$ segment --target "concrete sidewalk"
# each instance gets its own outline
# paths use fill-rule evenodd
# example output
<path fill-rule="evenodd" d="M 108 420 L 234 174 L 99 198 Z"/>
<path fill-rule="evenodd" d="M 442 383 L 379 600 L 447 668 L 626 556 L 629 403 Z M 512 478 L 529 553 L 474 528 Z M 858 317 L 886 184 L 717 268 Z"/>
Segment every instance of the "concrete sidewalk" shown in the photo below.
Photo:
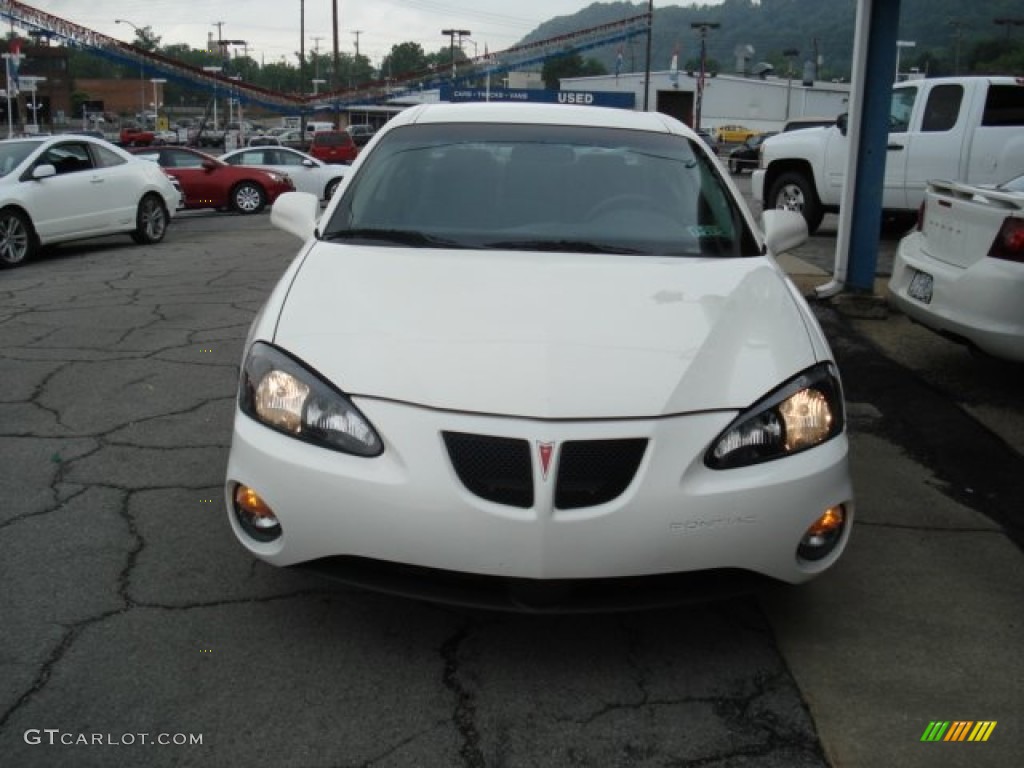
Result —
<path fill-rule="evenodd" d="M 964 349 L 892 313 L 880 319 L 843 318 L 842 324 L 860 338 L 836 333 L 837 323 L 825 325 L 854 399 L 848 394 L 852 457 L 857 503 L 855 530 L 845 556 L 826 576 L 796 590 L 781 588 L 764 596 L 762 603 L 776 634 L 780 649 L 807 702 L 830 763 L 841 768 L 968 766 L 1018 766 L 1024 750 L 1020 713 L 1024 710 L 1024 670 L 1019 651 L 1024 645 L 1024 574 L 1021 550 L 994 519 L 957 500 L 997 493 L 989 487 L 954 487 L 918 458 L 932 453 L 929 444 L 901 445 L 889 438 L 899 414 L 884 413 L 872 401 L 871 390 L 890 385 L 890 376 L 866 382 L 864 372 L 848 360 L 876 358 L 872 373 L 910 369 L 903 377 L 924 387 L 942 386 L 955 368 L 962 378 L 978 371 Z M 976 427 L 962 439 L 987 445 L 1010 472 L 1024 470 L 1024 415 L 1018 401 L 994 409 L 979 406 L 967 393 L 962 404 L 953 399 L 948 405 L 978 419 Z M 997 721 L 987 743 L 921 742 L 926 727 L 933 721 Z M 792 254 L 778 260 L 804 294 L 831 279 L 826 271 Z M 884 300 L 886 278 L 881 276 L 875 291 Z"/>

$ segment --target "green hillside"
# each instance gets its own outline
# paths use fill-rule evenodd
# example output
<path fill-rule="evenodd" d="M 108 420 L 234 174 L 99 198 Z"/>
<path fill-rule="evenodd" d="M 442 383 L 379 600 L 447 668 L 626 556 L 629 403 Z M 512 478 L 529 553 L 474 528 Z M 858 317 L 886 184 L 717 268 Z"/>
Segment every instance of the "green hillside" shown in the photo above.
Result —
<path fill-rule="evenodd" d="M 798 63 L 813 57 L 815 47 L 823 62 L 822 79 L 848 78 L 852 53 L 856 0 L 725 0 L 722 4 L 687 7 L 655 3 L 651 69 L 667 69 L 675 46 L 681 47 L 680 64 L 698 59 L 700 43 L 692 22 L 712 22 L 721 25 L 707 34 L 708 56 L 722 73 L 732 73 L 736 68 L 734 52 L 738 46 L 753 46 L 753 62 L 768 61 L 780 72 L 786 69 L 785 49 L 799 50 Z M 933 75 L 952 74 L 958 64 L 960 73 L 980 72 L 1024 75 L 1024 26 L 996 25 L 995 19 L 1013 19 L 1024 23 L 1024 4 L 1019 0 L 979 0 L 970 4 L 957 0 L 902 0 L 899 39 L 916 43 L 901 52 L 901 72 L 915 65 Z M 593 4 L 572 15 L 556 17 L 541 25 L 521 42 L 533 42 L 647 12 L 648 3 L 609 2 Z M 642 36 L 622 45 L 624 71 L 644 69 L 646 42 Z M 600 61 L 609 71 L 613 71 L 618 46 L 609 46 L 584 53 Z"/>

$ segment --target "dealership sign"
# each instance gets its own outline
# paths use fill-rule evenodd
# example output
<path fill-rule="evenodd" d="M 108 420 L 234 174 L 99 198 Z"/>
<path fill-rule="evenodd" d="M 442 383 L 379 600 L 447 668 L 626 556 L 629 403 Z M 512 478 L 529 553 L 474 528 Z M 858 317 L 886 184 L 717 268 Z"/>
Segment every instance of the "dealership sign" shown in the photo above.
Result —
<path fill-rule="evenodd" d="M 440 88 L 440 100 L 451 102 L 485 101 L 504 102 L 528 102 L 555 103 L 610 107 L 629 109 L 635 108 L 636 97 L 634 93 L 598 91 L 590 91 L 492 88 L 488 90 L 481 88 L 455 87 L 448 85 Z"/>

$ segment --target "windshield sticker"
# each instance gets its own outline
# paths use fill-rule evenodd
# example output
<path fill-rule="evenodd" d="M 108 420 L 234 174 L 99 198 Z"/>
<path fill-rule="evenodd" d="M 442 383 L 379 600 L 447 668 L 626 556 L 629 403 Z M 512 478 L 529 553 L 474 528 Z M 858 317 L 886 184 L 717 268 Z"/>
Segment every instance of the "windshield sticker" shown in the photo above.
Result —
<path fill-rule="evenodd" d="M 710 225 L 705 225 L 701 226 L 689 226 L 687 229 L 690 235 L 696 238 L 718 238 L 727 236 L 726 232 L 721 227 Z"/>

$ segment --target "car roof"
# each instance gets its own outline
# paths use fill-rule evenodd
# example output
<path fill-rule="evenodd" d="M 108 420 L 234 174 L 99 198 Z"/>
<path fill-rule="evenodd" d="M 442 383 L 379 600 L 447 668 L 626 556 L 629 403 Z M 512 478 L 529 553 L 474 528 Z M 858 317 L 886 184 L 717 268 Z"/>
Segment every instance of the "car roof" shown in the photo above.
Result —
<path fill-rule="evenodd" d="M 473 102 L 469 103 L 436 103 L 419 105 L 398 113 L 383 129 L 414 123 L 449 123 L 462 122 L 508 124 L 537 124 L 634 129 L 695 136 L 691 130 L 681 122 L 667 115 L 656 112 L 642 112 L 604 107 L 533 103 L 527 104 L 515 104 L 495 102 Z"/>

